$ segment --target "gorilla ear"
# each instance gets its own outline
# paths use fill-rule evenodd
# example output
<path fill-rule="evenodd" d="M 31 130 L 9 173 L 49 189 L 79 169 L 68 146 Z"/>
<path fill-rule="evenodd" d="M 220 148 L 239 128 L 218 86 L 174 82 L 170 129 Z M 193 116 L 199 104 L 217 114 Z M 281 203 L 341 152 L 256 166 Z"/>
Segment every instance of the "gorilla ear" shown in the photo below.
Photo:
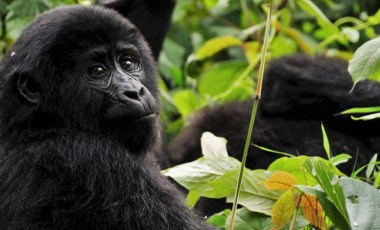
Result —
<path fill-rule="evenodd" d="M 39 103 L 41 99 L 41 89 L 39 85 L 34 80 L 27 76 L 22 74 L 20 74 L 18 78 L 18 84 L 17 82 L 18 89 L 21 95 L 27 100 L 32 103 Z"/>

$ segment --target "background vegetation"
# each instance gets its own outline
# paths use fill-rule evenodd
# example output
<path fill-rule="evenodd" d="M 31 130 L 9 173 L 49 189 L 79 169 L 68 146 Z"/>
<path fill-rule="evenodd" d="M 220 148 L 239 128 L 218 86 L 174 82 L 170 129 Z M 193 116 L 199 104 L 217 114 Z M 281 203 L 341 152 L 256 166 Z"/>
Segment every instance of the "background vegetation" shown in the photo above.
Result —
<path fill-rule="evenodd" d="M 261 48 L 267 8 L 264 0 L 177 0 L 177 6 L 173 16 L 173 24 L 159 60 L 161 79 L 160 84 L 163 100 L 163 119 L 165 123 L 168 139 L 177 134 L 192 114 L 200 108 L 253 97 L 259 61 L 262 57 Z M 335 166 L 349 160 L 346 154 L 332 156 L 329 150 L 328 138 L 322 126 L 326 159 L 302 156 L 287 156 L 276 161 L 266 170 L 247 170 L 243 178 L 242 192 L 239 203 L 243 207 L 238 210 L 235 229 L 380 229 L 379 209 L 380 195 L 377 189 L 380 184 L 380 174 L 376 154 L 367 166 L 357 170 L 349 177 L 345 177 Z M 361 63 L 366 60 L 356 57 L 350 67 L 355 82 L 367 78 L 379 80 L 379 63 L 380 57 L 367 51 L 380 47 L 380 41 L 376 37 L 380 29 L 380 2 L 371 0 L 274 0 L 274 13 L 271 18 L 272 28 L 270 32 L 268 60 L 286 55 L 302 52 L 312 55 L 322 55 L 340 57 L 346 60 L 351 60 L 356 50 L 363 52 L 368 59 L 377 60 L 364 70 Z M 225 198 L 230 202 L 233 196 L 240 164 L 239 160 L 229 157 L 227 151 L 217 151 L 213 146 L 225 148 L 225 141 L 206 133 L 201 143 L 204 147 L 204 157 L 196 161 L 166 170 L 164 174 L 170 176 L 190 191 L 187 199 L 188 205 L 193 206 L 201 196 L 213 198 Z M 92 0 L 0 0 L 0 56 L 7 52 L 26 24 L 37 15 L 51 8 L 67 4 L 79 4 L 92 5 Z M 210 223 L 223 229 L 230 224 L 230 209 L 209 218 Z M 347 113 L 362 113 L 379 112 L 379 108 L 349 110 Z M 373 119 L 380 115 L 365 116 L 358 119 Z M 361 172 L 366 175 L 362 178 L 357 176 Z"/>

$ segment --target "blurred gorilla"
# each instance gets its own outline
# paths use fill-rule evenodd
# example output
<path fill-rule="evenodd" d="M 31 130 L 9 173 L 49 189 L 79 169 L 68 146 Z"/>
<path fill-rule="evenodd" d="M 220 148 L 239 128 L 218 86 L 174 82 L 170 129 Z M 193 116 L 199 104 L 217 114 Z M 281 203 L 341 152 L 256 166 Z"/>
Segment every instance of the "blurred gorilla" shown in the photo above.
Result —
<path fill-rule="evenodd" d="M 25 29 L 10 51 L 0 63 L 0 207 L 0 230 L 73 230 L 180 229 L 211 229 L 186 208 L 177 190 L 164 178 L 150 156 L 152 151 L 160 148 L 160 126 L 159 111 L 160 105 L 157 85 L 155 64 L 148 46 L 135 26 L 114 11 L 98 7 L 71 6 L 55 9 L 40 16 Z"/>
<path fill-rule="evenodd" d="M 380 120 L 364 121 L 354 121 L 348 116 L 335 115 L 344 110 L 355 107 L 376 106 L 380 104 L 380 84 L 368 81 L 360 82 L 351 94 L 352 80 L 347 70 L 347 63 L 341 60 L 322 57 L 308 57 L 304 55 L 297 55 L 272 61 L 266 72 L 264 80 L 264 91 L 258 113 L 247 162 L 247 167 L 254 169 L 259 168 L 265 168 L 280 155 L 264 152 L 252 145 L 255 144 L 275 150 L 296 154 L 326 156 L 323 146 L 321 127 L 322 121 L 329 137 L 331 148 L 333 154 L 346 153 L 353 156 L 352 164 L 344 164 L 339 167 L 346 173 L 351 173 L 353 169 L 355 158 L 357 158 L 357 166 L 365 165 L 380 148 Z M 201 155 L 200 140 L 201 134 L 206 131 L 210 131 L 216 135 L 225 137 L 228 141 L 227 146 L 229 154 L 241 160 L 252 106 L 252 100 L 242 102 L 235 102 L 217 107 L 204 109 L 194 116 L 190 123 L 172 142 L 169 148 L 171 164 L 175 165 L 197 159 Z"/>

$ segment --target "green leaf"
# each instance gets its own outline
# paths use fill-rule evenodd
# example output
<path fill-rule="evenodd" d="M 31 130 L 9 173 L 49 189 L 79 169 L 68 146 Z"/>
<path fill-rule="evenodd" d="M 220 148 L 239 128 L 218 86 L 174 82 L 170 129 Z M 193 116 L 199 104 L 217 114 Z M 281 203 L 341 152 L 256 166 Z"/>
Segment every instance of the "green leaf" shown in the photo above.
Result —
<path fill-rule="evenodd" d="M 350 155 L 343 153 L 344 154 L 340 154 L 331 158 L 330 161 L 334 166 L 336 166 L 343 163 L 347 162 L 348 160 L 352 158 Z"/>
<path fill-rule="evenodd" d="M 380 47 L 380 36 L 367 42 L 357 49 L 352 60 L 349 63 L 348 70 L 352 77 L 355 84 L 362 80 L 368 79 L 380 81 L 380 49 L 377 48 Z"/>
<path fill-rule="evenodd" d="M 271 218 L 268 216 L 263 214 L 257 213 L 252 212 L 245 208 L 242 208 L 237 210 L 235 219 L 234 228 L 236 230 L 259 230 L 270 229 L 271 227 Z M 226 226 L 229 226 L 230 220 L 230 215 L 228 219 L 227 218 Z"/>
<path fill-rule="evenodd" d="M 175 83 L 175 84 L 179 86 L 183 86 L 184 84 L 184 79 L 182 71 L 183 70 L 179 67 L 183 65 L 183 64 L 185 52 L 186 52 L 184 48 L 171 39 L 165 39 L 165 41 L 163 45 L 163 52 L 161 52 L 159 60 L 160 70 L 166 77 L 170 77 Z"/>
<path fill-rule="evenodd" d="M 208 218 L 206 222 L 211 225 L 219 228 L 223 230 L 226 225 L 227 221 L 227 219 L 230 215 L 231 214 L 231 210 L 229 209 L 227 209 L 219 213 L 217 213 Z"/>
<path fill-rule="evenodd" d="M 371 113 L 380 112 L 380 106 L 376 106 L 374 107 L 369 107 L 353 108 L 349 109 L 342 112 L 339 114 L 352 114 L 367 113 Z"/>
<path fill-rule="evenodd" d="M 210 95 L 211 97 L 216 96 L 226 91 L 234 85 L 236 81 L 244 71 L 247 66 L 247 62 L 237 61 L 230 61 L 226 62 L 218 63 L 204 73 L 201 77 L 198 88 L 201 95 L 205 97 Z"/>
<path fill-rule="evenodd" d="M 302 166 L 304 163 L 308 158 L 305 156 L 300 156 L 298 157 L 291 157 L 293 158 L 283 157 L 278 159 L 273 162 L 268 168 L 268 170 L 273 171 L 285 171 L 296 177 L 298 182 L 301 184 L 316 185 L 317 183 L 313 176 L 306 173 Z"/>
<path fill-rule="evenodd" d="M 323 137 L 323 145 L 327 156 L 329 160 L 330 160 L 332 156 L 329 142 L 328 137 L 324 128 L 323 124 L 321 124 L 321 128 Z"/>
<path fill-rule="evenodd" d="M 282 56 L 294 54 L 298 51 L 298 47 L 295 41 L 287 37 L 283 36 L 280 35 L 275 37 L 271 43 L 269 50 L 273 58 L 275 58 L 282 57 Z M 286 47 L 286 49 L 283 48 Z"/>
<path fill-rule="evenodd" d="M 211 157 L 228 157 L 227 148 L 226 143 L 227 145 L 227 141 L 225 138 L 216 136 L 210 132 L 205 132 L 202 134 L 201 141 L 201 145 L 202 153 L 205 158 Z"/>
<path fill-rule="evenodd" d="M 345 203 L 345 199 L 342 188 L 338 181 L 337 176 L 334 172 L 334 167 L 331 163 L 327 163 L 315 157 L 316 158 L 310 158 L 304 162 L 304 166 L 310 174 L 314 176 L 317 180 L 319 184 L 323 189 L 327 196 L 336 207 L 347 223 L 349 223 L 348 213 L 347 212 Z"/>
<path fill-rule="evenodd" d="M 367 166 L 366 173 L 366 178 L 369 180 L 371 176 L 371 175 L 373 172 L 376 165 L 377 158 L 377 154 L 374 154 L 374 155 L 371 159 Z"/>
<path fill-rule="evenodd" d="M 213 55 L 222 50 L 232 46 L 238 46 L 242 45 L 242 43 L 240 39 L 234 37 L 228 36 L 220 36 L 222 37 L 218 37 L 208 40 L 195 54 L 195 59 L 200 60 L 202 60 Z"/>
<path fill-rule="evenodd" d="M 380 192 L 368 184 L 360 181 L 357 181 L 351 178 L 343 177 L 339 181 L 343 189 L 344 194 L 348 213 L 351 225 L 353 229 L 363 230 L 372 229 L 380 229 L 380 219 L 378 218 L 380 215 Z"/>
<path fill-rule="evenodd" d="M 188 190 L 193 191 L 202 196 L 212 198 L 221 198 L 225 197 L 233 191 L 236 184 L 234 184 L 230 187 L 225 184 L 220 185 L 220 182 L 215 184 L 212 182 L 216 181 L 220 181 L 221 176 L 222 178 L 226 173 L 230 171 L 239 169 L 240 165 L 240 162 L 234 158 L 230 157 L 206 158 L 202 157 L 195 161 L 189 163 L 183 164 L 164 170 L 163 173 L 165 176 L 169 176 L 177 182 Z"/>
<path fill-rule="evenodd" d="M 380 118 L 380 113 L 373 113 L 375 114 L 365 115 L 367 116 L 356 117 L 352 116 L 351 118 L 354 120 L 362 120 L 364 121 L 376 119 Z"/>
<path fill-rule="evenodd" d="M 315 4 L 310 0 L 297 0 L 296 2 L 300 8 L 311 15 L 316 18 L 318 25 L 329 32 L 329 34 L 339 33 L 339 28 L 331 22 Z"/>
<path fill-rule="evenodd" d="M 181 90 L 176 92 L 173 96 L 173 101 L 180 114 L 184 117 L 186 117 L 191 113 L 198 109 L 200 105 L 200 103 L 199 99 L 195 93 L 191 90 Z"/>
<path fill-rule="evenodd" d="M 271 191 L 265 188 L 263 182 L 272 174 L 263 170 L 253 170 L 245 169 L 241 187 L 241 192 L 239 198 L 238 203 L 251 211 L 256 212 L 262 213 L 267 215 L 271 215 L 271 211 L 272 207 L 275 202 L 280 196 L 282 192 L 276 191 Z M 233 203 L 234 191 L 237 183 L 237 179 L 239 174 L 239 170 L 235 170 L 227 173 L 218 180 L 211 182 L 216 189 L 222 189 L 228 187 L 231 189 L 227 198 L 227 202 Z"/>
<path fill-rule="evenodd" d="M 197 194 L 197 193 L 193 191 L 189 191 L 188 195 L 186 197 L 186 203 L 189 207 L 190 208 L 194 208 L 196 204 L 199 200 L 201 197 L 201 196 Z"/>

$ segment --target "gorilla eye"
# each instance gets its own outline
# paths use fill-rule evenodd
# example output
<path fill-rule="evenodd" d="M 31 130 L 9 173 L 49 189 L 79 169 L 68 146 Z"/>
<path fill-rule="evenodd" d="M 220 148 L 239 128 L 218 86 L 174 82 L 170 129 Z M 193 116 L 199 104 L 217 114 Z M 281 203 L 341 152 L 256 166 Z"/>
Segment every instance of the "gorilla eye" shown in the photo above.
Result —
<path fill-rule="evenodd" d="M 103 76 L 106 72 L 106 70 L 103 66 L 97 65 L 95 66 L 93 66 L 88 69 L 88 74 L 93 77 L 99 77 Z"/>
<path fill-rule="evenodd" d="M 124 55 L 120 57 L 119 62 L 120 67 L 125 71 L 130 71 L 128 72 L 137 71 L 140 69 L 140 65 L 139 60 L 135 57 L 131 55 Z"/>

